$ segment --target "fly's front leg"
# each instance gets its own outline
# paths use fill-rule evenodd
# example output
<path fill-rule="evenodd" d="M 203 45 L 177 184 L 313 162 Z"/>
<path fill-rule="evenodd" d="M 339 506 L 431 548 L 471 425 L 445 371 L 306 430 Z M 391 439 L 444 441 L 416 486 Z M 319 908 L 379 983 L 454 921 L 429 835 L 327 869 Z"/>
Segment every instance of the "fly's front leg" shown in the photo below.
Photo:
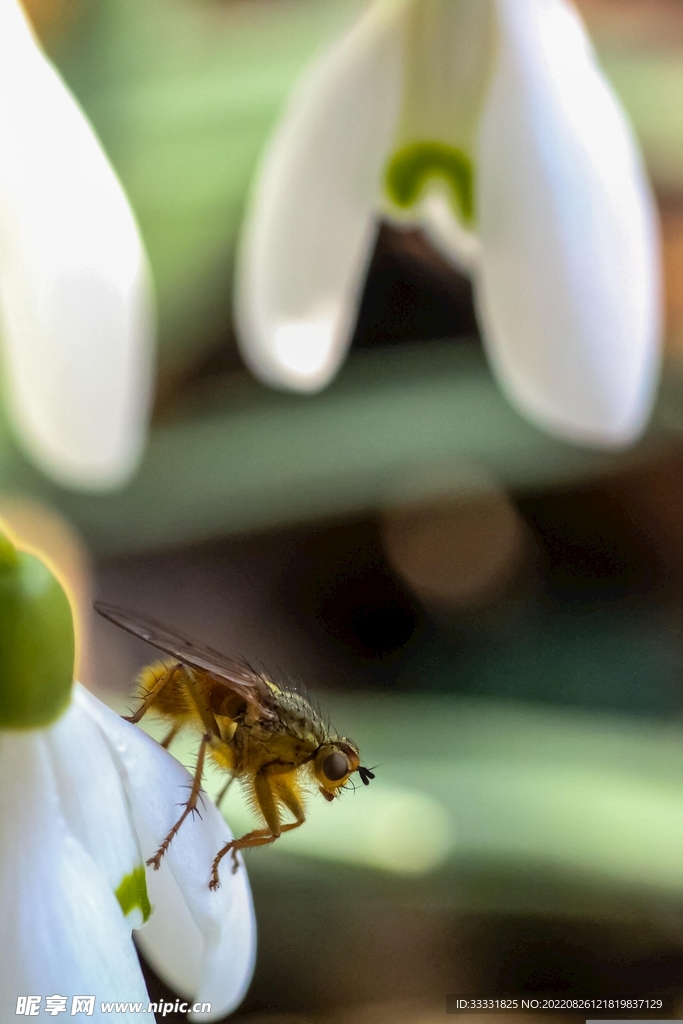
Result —
<path fill-rule="evenodd" d="M 276 796 L 287 808 L 291 812 L 295 819 L 295 821 L 282 826 L 282 832 L 289 831 L 299 827 L 305 822 L 305 814 L 304 809 L 298 794 L 287 780 L 278 780 L 275 786 Z"/>
<path fill-rule="evenodd" d="M 197 804 L 201 788 L 201 783 L 207 746 L 211 742 L 212 736 L 204 735 L 200 745 L 196 767 L 189 797 L 185 805 L 183 812 L 180 817 L 168 833 L 155 855 L 146 862 L 148 866 L 153 866 L 154 870 L 158 870 L 164 855 L 186 818 L 197 809 Z"/>
<path fill-rule="evenodd" d="M 269 844 L 281 835 L 281 826 L 276 802 L 270 781 L 264 771 L 259 771 L 256 776 L 254 782 L 254 791 L 259 808 L 266 821 L 267 828 L 255 830 L 246 834 L 239 839 L 233 839 L 220 850 L 213 861 L 211 879 L 209 887 L 214 890 L 218 888 L 220 884 L 218 870 L 220 862 L 227 853 L 232 851 L 233 863 L 233 874 L 238 869 L 237 850 L 244 848 Z"/>
<path fill-rule="evenodd" d="M 231 851 L 233 862 L 233 874 L 238 868 L 237 852 L 242 849 L 271 844 L 283 833 L 299 827 L 305 820 L 304 809 L 297 794 L 289 784 L 281 779 L 273 783 L 265 772 L 259 772 L 255 780 L 255 793 L 259 807 L 266 821 L 267 828 L 254 830 L 237 839 L 233 839 L 220 850 L 213 862 L 211 880 L 208 887 L 215 890 L 220 885 L 218 869 L 222 858 Z M 283 825 L 280 821 L 277 800 L 281 801 L 294 816 L 296 821 Z"/>

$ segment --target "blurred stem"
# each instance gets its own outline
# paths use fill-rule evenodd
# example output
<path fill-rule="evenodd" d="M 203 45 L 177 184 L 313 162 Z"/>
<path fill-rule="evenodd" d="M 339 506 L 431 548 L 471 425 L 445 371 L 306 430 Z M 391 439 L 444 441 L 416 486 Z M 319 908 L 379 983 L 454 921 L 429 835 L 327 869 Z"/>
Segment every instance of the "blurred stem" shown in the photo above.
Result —
<path fill-rule="evenodd" d="M 139 475 L 125 490 L 102 496 L 82 495 L 59 489 L 42 478 L 19 454 L 6 435 L 0 441 L 0 476 L 5 492 L 17 491 L 53 504 L 79 527 L 97 554 L 108 554 L 173 545 L 336 515 L 368 511 L 399 501 L 474 491 L 494 479 L 511 489 L 536 488 L 602 474 L 651 457 L 677 441 L 683 428 L 680 374 L 672 367 L 666 377 L 651 430 L 643 443 L 625 453 L 596 452 L 554 440 L 532 427 L 509 406 L 492 379 L 480 347 L 468 343 L 435 342 L 356 352 L 332 386 L 314 397 L 267 391 L 246 374 L 236 373 L 196 394 L 181 418 L 155 428 Z"/>

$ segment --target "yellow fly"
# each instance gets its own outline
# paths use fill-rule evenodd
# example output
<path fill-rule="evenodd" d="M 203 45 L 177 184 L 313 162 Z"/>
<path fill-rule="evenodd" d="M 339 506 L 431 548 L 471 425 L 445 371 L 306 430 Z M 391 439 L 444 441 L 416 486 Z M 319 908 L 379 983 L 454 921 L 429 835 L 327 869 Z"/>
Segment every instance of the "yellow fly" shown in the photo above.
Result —
<path fill-rule="evenodd" d="M 366 786 L 375 775 L 360 764 L 359 748 L 353 741 L 336 733 L 301 693 L 281 687 L 243 661 L 229 657 L 185 637 L 154 621 L 103 602 L 95 602 L 95 609 L 110 621 L 173 657 L 145 667 L 137 678 L 142 696 L 140 708 L 126 720 L 137 724 L 148 711 L 168 721 L 170 729 L 162 744 L 166 748 L 182 728 L 190 728 L 201 734 L 198 758 L 191 791 L 180 816 L 148 864 L 158 869 L 165 853 L 186 818 L 197 808 L 206 756 L 230 776 L 218 799 L 219 804 L 233 778 L 241 780 L 264 825 L 221 847 L 213 861 L 210 888 L 219 887 L 219 863 L 230 851 L 236 872 L 238 850 L 270 844 L 283 833 L 304 824 L 304 791 L 313 784 L 328 802 L 338 796 L 356 771 Z M 282 823 L 288 811 L 294 820 Z"/>

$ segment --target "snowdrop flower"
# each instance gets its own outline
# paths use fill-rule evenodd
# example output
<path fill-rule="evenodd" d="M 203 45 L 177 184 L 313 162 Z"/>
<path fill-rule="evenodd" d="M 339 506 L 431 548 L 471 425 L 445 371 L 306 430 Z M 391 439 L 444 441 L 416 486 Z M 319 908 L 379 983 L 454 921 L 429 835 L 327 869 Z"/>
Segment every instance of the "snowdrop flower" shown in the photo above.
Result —
<path fill-rule="evenodd" d="M 102 488 L 120 484 L 132 474 L 142 452 L 150 400 L 153 324 L 151 292 L 147 263 L 136 224 L 120 185 L 83 113 L 37 44 L 17 0 L 0 0 L 0 341 L 8 412 L 17 440 L 45 473 L 69 487 Z"/>
<path fill-rule="evenodd" d="M 73 625 L 68 599 L 53 575 L 38 557 L 19 551 L 3 536 L 0 540 L 0 769 L 4 781 L 0 795 L 0 913 L 6 938 L 0 960 L 0 1019 L 13 1020 L 20 997 L 40 996 L 40 1015 L 48 1019 L 46 997 L 65 996 L 69 1013 L 73 996 L 95 996 L 94 1020 L 110 1020 L 101 1002 L 140 1003 L 147 1010 L 148 998 L 130 933 L 150 921 L 139 934 L 142 947 L 157 972 L 188 1000 L 211 1003 L 212 1011 L 189 1019 L 219 1020 L 240 1002 L 253 970 L 255 928 L 246 870 L 223 873 L 221 888 L 212 893 L 208 887 L 213 857 L 230 836 L 219 812 L 208 800 L 200 818 L 188 819 L 172 843 L 158 873 L 144 867 L 177 818 L 177 805 L 186 797 L 189 774 L 151 738 L 119 717 L 71 679 L 74 649 Z M 117 1016 L 126 1022 L 149 1021 L 149 1013 L 132 1009 Z"/>
<path fill-rule="evenodd" d="M 237 280 L 236 313 L 244 358 L 259 377 L 276 386 L 311 392 L 324 387 L 336 373 L 350 340 L 380 216 L 423 228 L 448 259 L 471 274 L 488 355 L 500 385 L 515 406 L 547 431 L 574 441 L 604 446 L 627 444 L 643 430 L 651 406 L 658 371 L 659 295 L 658 233 L 654 205 L 630 127 L 598 67 L 578 14 L 566 0 L 375 0 L 357 23 L 304 75 L 275 134 L 255 185 L 243 232 Z"/>

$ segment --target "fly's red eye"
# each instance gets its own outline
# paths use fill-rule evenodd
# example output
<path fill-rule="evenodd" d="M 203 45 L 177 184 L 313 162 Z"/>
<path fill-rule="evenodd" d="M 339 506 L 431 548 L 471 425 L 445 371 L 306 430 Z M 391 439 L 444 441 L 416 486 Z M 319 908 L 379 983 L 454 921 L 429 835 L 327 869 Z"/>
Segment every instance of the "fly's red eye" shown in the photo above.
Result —
<path fill-rule="evenodd" d="M 327 756 L 324 761 L 322 767 L 323 773 L 329 781 L 338 781 L 349 773 L 349 766 L 347 760 L 343 754 L 337 751 Z"/>

